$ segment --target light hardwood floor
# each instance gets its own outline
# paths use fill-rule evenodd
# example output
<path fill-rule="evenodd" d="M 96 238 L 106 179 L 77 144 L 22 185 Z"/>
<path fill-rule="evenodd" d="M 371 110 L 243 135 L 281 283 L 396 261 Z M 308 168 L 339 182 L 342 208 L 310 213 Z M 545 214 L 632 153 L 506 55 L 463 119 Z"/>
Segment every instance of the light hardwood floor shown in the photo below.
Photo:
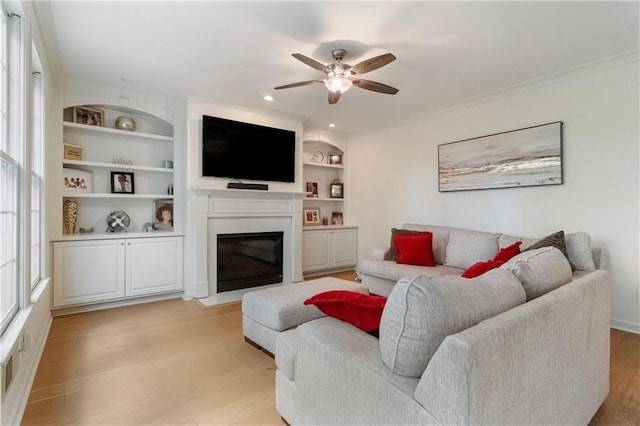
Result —
<path fill-rule="evenodd" d="M 244 341 L 241 328 L 241 309 L 240 302 L 204 309 L 198 302 L 174 299 L 158 302 L 54 318 L 23 419 L 23 425 L 202 425 L 225 424 L 280 425 L 284 424 L 274 407 L 274 360 Z M 589 425 L 640 425 L 640 335 L 612 330 L 611 393 Z M 345 279 L 352 279 L 355 275 L 351 272 L 337 275 Z"/>

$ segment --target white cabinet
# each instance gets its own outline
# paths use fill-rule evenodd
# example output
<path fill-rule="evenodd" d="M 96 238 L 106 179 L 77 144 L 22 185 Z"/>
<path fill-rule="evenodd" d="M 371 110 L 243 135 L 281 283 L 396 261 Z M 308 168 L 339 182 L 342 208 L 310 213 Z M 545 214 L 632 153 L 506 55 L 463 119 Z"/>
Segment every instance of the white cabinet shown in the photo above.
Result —
<path fill-rule="evenodd" d="M 168 237 L 166 238 L 132 239 L 126 241 L 126 296 L 135 296 L 151 294 L 162 292 L 182 290 L 183 286 L 182 279 L 182 238 Z"/>
<path fill-rule="evenodd" d="M 93 303 L 182 290 L 183 286 L 182 256 L 183 248 L 183 237 L 137 238 L 97 239 L 75 241 L 59 241 L 54 243 L 54 291 L 53 304 L 54 308 Z"/>
<path fill-rule="evenodd" d="M 124 240 L 99 240 L 97 241 L 84 241 L 62 242 L 54 243 L 54 290 L 53 303 L 54 307 L 82 304 L 91 302 L 121 298 L 125 295 L 125 287 L 124 283 L 125 273 Z"/>
<path fill-rule="evenodd" d="M 303 267 L 303 271 L 309 275 L 309 273 L 343 270 L 349 269 L 355 266 L 357 262 L 357 227 L 346 226 L 342 227 L 329 227 L 331 226 L 317 229 L 303 229 L 303 236 L 302 259 Z"/>

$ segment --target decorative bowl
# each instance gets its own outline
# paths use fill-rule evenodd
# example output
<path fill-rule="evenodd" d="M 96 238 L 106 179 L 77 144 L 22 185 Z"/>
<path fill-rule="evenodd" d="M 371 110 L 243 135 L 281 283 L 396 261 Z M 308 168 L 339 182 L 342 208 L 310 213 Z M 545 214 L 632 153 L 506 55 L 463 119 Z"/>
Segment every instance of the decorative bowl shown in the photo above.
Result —
<path fill-rule="evenodd" d="M 123 116 L 121 116 L 116 118 L 115 124 L 115 128 L 117 129 L 130 131 L 134 131 L 136 128 L 136 123 L 134 119 L 129 117 Z"/>

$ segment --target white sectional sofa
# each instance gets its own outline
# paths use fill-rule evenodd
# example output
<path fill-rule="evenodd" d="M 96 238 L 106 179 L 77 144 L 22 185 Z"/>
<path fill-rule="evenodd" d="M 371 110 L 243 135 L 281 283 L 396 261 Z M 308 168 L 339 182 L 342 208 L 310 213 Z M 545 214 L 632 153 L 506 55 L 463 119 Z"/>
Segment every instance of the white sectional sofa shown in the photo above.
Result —
<path fill-rule="evenodd" d="M 399 264 L 391 260 L 384 260 L 390 246 L 374 249 L 371 258 L 362 260 L 359 269 L 359 275 L 362 282 L 372 294 L 387 296 L 398 280 L 419 275 L 434 276 L 455 274 L 459 275 L 475 262 L 488 260 L 494 257 L 498 251 L 518 241 L 522 241 L 521 250 L 525 250 L 544 236 L 538 238 L 514 236 L 498 233 L 483 232 L 457 228 L 431 225 L 406 223 L 400 230 L 425 231 L 433 233 L 433 250 L 436 266 L 430 267 Z M 577 276 L 600 269 L 601 249 L 592 249 L 590 236 L 582 231 L 565 234 L 567 255 L 575 268 L 574 274 Z"/>
<path fill-rule="evenodd" d="M 363 275 L 371 291 L 389 295 L 381 320 L 379 339 L 331 316 L 314 320 L 279 334 L 276 349 L 276 409 L 289 424 L 426 424 L 586 425 L 607 396 L 609 387 L 610 283 L 608 271 L 596 270 L 593 258 L 584 254 L 588 234 L 567 237 L 567 246 L 575 271 L 562 253 L 554 247 L 544 247 L 518 255 L 498 268 L 471 280 L 447 274 L 463 265 L 431 267 L 439 273 L 401 278 L 401 274 L 409 273 L 402 266 L 395 269 L 398 280 L 392 277 L 393 265 L 382 262 L 371 265 Z M 488 257 L 478 240 L 475 245 L 468 238 L 503 240 L 505 247 L 518 238 L 469 231 L 429 227 L 439 236 L 433 241 L 440 260 L 445 263 L 473 257 L 467 247 L 474 246 L 482 261 Z M 470 244 L 456 252 L 452 249 L 464 238 Z"/>

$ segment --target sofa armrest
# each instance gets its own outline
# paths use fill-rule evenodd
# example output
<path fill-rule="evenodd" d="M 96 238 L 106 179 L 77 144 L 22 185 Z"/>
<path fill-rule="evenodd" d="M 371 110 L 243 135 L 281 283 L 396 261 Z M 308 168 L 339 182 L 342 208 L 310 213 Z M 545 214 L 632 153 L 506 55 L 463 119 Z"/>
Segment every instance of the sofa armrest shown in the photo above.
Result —
<path fill-rule="evenodd" d="M 425 370 L 416 390 L 416 399 L 443 424 L 588 424 L 608 393 L 609 383 L 610 295 L 610 279 L 607 271 L 595 271 L 579 278 L 566 285 L 445 339 Z"/>
<path fill-rule="evenodd" d="M 390 249 L 387 247 L 377 247 L 379 248 L 374 248 L 372 252 L 372 260 L 384 260 L 384 257 L 385 253 Z"/>
<path fill-rule="evenodd" d="M 400 376 L 393 373 L 383 363 L 381 358 L 378 339 L 346 323 L 329 317 L 302 324 L 296 330 L 297 348 L 295 374 L 297 411 L 303 416 L 295 423 L 306 424 L 364 424 L 368 425 L 383 424 L 434 424 L 434 418 L 415 401 L 414 392 L 419 379 Z"/>

